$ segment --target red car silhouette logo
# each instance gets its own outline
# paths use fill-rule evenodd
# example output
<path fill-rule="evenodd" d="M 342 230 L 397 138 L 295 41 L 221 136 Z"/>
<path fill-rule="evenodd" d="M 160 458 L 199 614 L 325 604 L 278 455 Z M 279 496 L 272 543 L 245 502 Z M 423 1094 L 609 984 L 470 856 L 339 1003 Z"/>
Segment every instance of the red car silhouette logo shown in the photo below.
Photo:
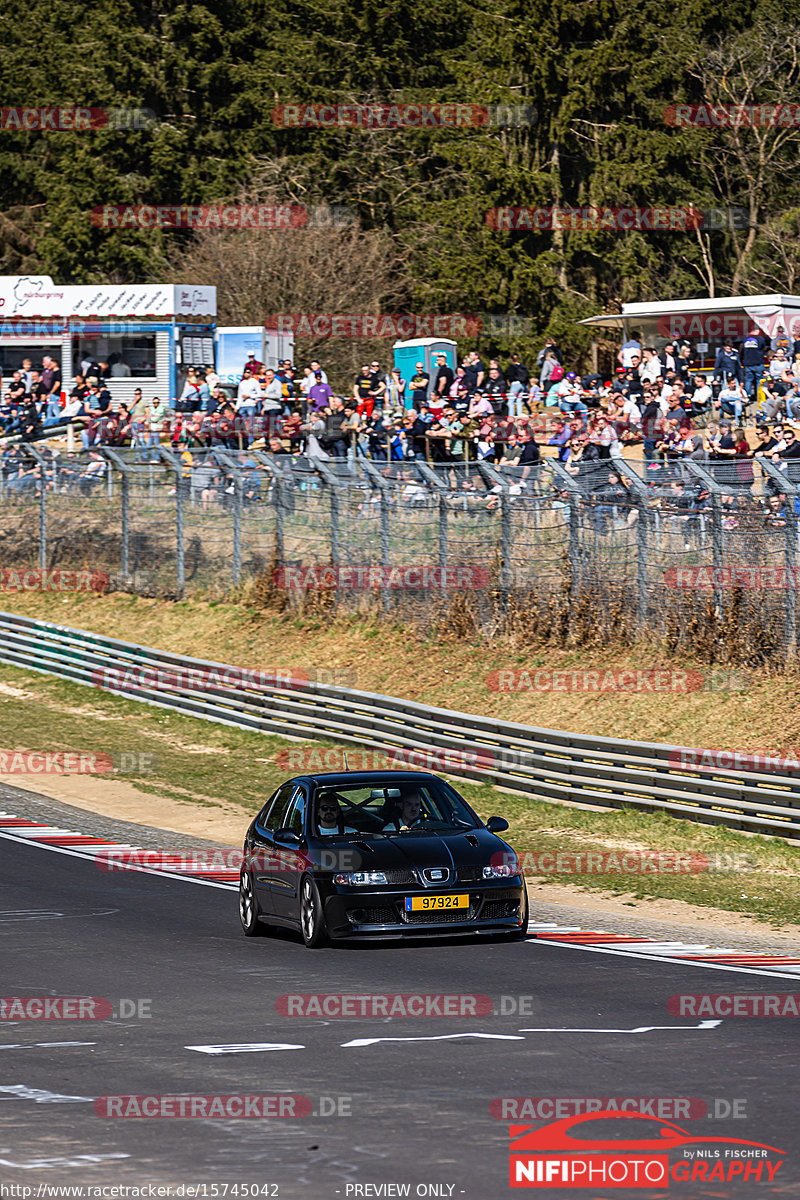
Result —
<path fill-rule="evenodd" d="M 512 1124 L 510 1128 L 511 1152 L 515 1154 L 565 1152 L 578 1153 L 628 1150 L 639 1151 L 646 1150 L 666 1152 L 694 1143 L 730 1144 L 755 1147 L 781 1154 L 786 1153 L 773 1146 L 743 1139 L 692 1134 L 681 1127 L 668 1122 L 658 1122 L 660 1133 L 657 1137 L 636 1137 L 637 1126 L 629 1123 L 644 1122 L 651 1130 L 654 1123 L 653 1118 L 626 1111 L 606 1110 L 588 1114 L 574 1115 L 539 1128 Z M 630 1139 L 590 1138 L 571 1134 L 572 1128 L 591 1129 L 590 1123 L 614 1118 L 628 1123 L 634 1136 Z"/>

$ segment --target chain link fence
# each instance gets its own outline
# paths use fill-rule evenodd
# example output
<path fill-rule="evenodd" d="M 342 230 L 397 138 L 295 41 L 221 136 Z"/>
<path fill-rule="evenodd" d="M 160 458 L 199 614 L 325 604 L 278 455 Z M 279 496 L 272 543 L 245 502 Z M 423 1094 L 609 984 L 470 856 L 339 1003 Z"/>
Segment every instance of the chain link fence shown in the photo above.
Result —
<path fill-rule="evenodd" d="M 30 445 L 5 458 L 0 483 L 0 545 L 6 571 L 96 571 L 111 588 L 156 595 L 218 594 L 252 579 L 283 604 L 390 610 L 429 621 L 436 612 L 469 614 L 476 628 L 488 634 L 510 618 L 543 635 L 592 628 L 619 636 L 650 632 L 679 646 L 731 639 L 743 654 L 795 647 L 800 463 L 750 459 L 733 462 L 653 462 L 622 457 L 582 462 L 571 470 L 552 458 L 526 467 L 499 467 L 485 461 L 432 464 L 422 460 L 382 463 L 360 458 L 328 461 L 223 448 L 180 454 L 154 446 L 147 463 L 109 447 L 61 456 Z"/>

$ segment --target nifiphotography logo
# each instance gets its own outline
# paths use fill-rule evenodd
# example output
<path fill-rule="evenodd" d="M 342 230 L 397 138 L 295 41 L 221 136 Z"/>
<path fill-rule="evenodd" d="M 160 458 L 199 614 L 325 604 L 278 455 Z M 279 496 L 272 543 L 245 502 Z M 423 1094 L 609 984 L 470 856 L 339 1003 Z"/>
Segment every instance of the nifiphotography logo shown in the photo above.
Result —
<path fill-rule="evenodd" d="M 772 1183 L 782 1165 L 784 1152 L 776 1147 L 742 1139 L 693 1134 L 679 1125 L 626 1111 L 611 1109 L 568 1117 L 539 1127 L 510 1124 L 510 1186 L 537 1188 L 668 1188 L 671 1181 L 678 1183 Z"/>

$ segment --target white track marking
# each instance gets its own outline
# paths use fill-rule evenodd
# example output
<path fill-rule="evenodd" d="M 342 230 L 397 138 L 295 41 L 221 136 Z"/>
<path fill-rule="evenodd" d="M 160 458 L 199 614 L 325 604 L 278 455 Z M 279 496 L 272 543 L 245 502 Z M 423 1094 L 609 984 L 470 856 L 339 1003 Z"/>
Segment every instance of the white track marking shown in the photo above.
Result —
<path fill-rule="evenodd" d="M 38 1103 L 61 1103 L 92 1102 L 94 1097 L 66 1095 L 28 1087 L 22 1084 L 0 1086 L 0 1093 L 9 1093 L 9 1099 L 32 1100 Z M 0 1102 L 6 1097 L 0 1096 Z"/>
<path fill-rule="evenodd" d="M 305 1045 L 301 1044 L 271 1043 L 244 1043 L 242 1044 L 197 1045 L 184 1046 L 185 1049 L 191 1050 L 210 1055 L 222 1055 L 305 1049 Z"/>
<path fill-rule="evenodd" d="M 516 1035 L 495 1034 L 479 1032 L 464 1032 L 455 1034 L 412 1037 L 364 1038 L 354 1040 L 341 1044 L 343 1048 L 359 1048 L 387 1042 L 403 1043 L 410 1042 L 425 1042 L 461 1039 L 466 1037 L 490 1040 L 525 1040 L 522 1036 Z"/>
<path fill-rule="evenodd" d="M 670 956 L 646 953 L 639 951 L 630 951 L 606 945 L 566 943 L 544 938 L 529 939 L 528 944 L 532 946 L 540 945 L 612 955 L 623 956 L 638 960 L 646 960 L 690 967 L 751 974 L 760 976 L 797 979 L 797 968 L 781 965 L 771 968 L 709 962 L 705 959 L 698 960 L 682 957 L 677 954 Z M 753 952 L 741 951 L 736 953 L 748 954 Z"/>
<path fill-rule="evenodd" d="M 529 1028 L 521 1029 L 520 1032 L 567 1033 L 636 1034 L 665 1030 L 680 1030 L 685 1031 L 706 1030 L 714 1028 L 722 1024 L 721 1020 L 704 1020 L 696 1025 L 645 1026 L 626 1029 L 618 1028 Z"/>
<path fill-rule="evenodd" d="M 89 853 L 83 851 L 42 842 L 37 843 L 30 837 L 18 837 L 16 831 L 12 833 L 0 830 L 0 837 L 14 842 L 73 857 L 77 857 L 90 862 L 95 862 L 99 852 L 104 854 L 118 849 L 135 850 L 140 848 L 111 843 L 98 845 Z M 222 883 L 169 872 L 141 866 L 137 866 L 135 871 L 106 872 L 117 876 L 147 874 L 163 878 L 179 879 L 199 885 L 231 891 L 238 891 L 238 883 Z"/>
<path fill-rule="evenodd" d="M 78 1047 L 93 1046 L 98 1043 L 91 1042 L 63 1041 L 65 1042 L 52 1042 L 21 1044 L 14 1044 L 0 1045 L 0 1051 L 5 1050 L 15 1050 L 45 1047 L 45 1048 L 64 1047 Z"/>

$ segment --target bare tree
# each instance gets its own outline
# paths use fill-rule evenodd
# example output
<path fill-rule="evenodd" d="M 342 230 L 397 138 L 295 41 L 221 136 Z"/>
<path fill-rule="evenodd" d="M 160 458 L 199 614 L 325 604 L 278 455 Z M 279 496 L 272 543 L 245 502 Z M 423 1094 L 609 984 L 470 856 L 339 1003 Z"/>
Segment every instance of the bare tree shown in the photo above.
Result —
<path fill-rule="evenodd" d="M 760 229 L 750 257 L 742 273 L 742 281 L 745 287 L 756 292 L 774 292 L 795 295 L 800 287 L 800 209 L 796 208 L 779 216 Z"/>
<path fill-rule="evenodd" d="M 731 287 L 734 295 L 740 290 L 748 260 L 754 248 L 762 220 L 776 217 L 779 204 L 784 204 L 797 168 L 800 129 L 789 119 L 800 81 L 800 33 L 795 26 L 762 21 L 742 33 L 724 37 L 713 45 L 686 44 L 688 72 L 700 85 L 705 106 L 727 110 L 735 114 L 725 123 L 710 122 L 711 136 L 704 136 L 699 147 L 698 166 L 711 175 L 718 198 L 733 207 L 740 205 L 748 209 L 749 223 L 747 229 L 732 231 L 735 258 Z M 707 278 L 709 266 L 707 253 L 703 257 Z M 770 117 L 764 110 L 767 106 L 775 111 Z"/>
<path fill-rule="evenodd" d="M 361 230 L 354 213 L 307 204 L 311 217 L 305 226 L 282 228 L 202 229 L 191 235 L 191 241 L 176 253 L 170 263 L 176 282 L 217 286 L 219 324 L 261 324 L 275 315 L 318 314 L 378 314 L 404 311 L 411 286 L 404 255 L 394 236 L 387 232 Z M 301 364 L 317 357 L 323 363 L 333 384 L 348 391 L 359 368 L 374 357 L 386 368 L 390 367 L 391 339 L 298 338 L 294 357 Z M 285 205 L 308 199 L 302 189 L 291 188 L 291 179 L 281 187 L 261 182 L 249 188 L 234 201 L 245 205 Z"/>

